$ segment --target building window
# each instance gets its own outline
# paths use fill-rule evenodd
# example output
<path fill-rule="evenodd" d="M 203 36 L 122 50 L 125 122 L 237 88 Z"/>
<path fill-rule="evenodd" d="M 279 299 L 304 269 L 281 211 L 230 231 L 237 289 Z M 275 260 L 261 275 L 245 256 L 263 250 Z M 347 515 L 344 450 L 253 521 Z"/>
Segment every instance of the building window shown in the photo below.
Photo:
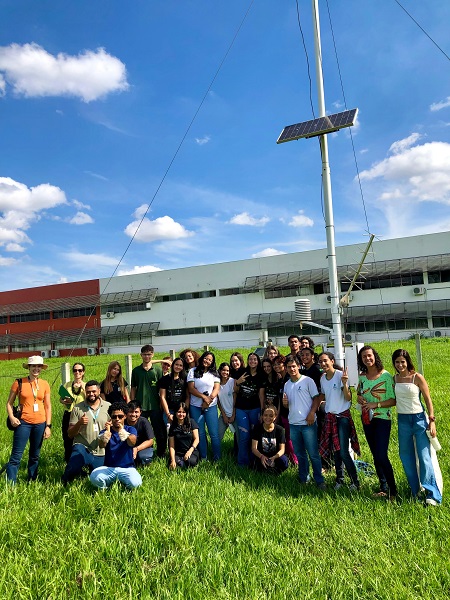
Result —
<path fill-rule="evenodd" d="M 40 312 L 23 314 L 13 315 L 10 316 L 10 323 L 28 322 L 33 321 L 50 320 L 50 311 Z"/>
<path fill-rule="evenodd" d="M 376 289 L 417 285 L 423 284 L 423 273 L 418 273 L 414 274 L 408 273 L 410 274 L 398 274 L 386 275 L 378 277 L 371 277 L 358 281 L 355 286 L 355 289 L 367 290 Z M 351 282 L 345 281 L 341 281 L 341 291 L 346 292 L 349 288 Z"/>
<path fill-rule="evenodd" d="M 298 287 L 294 287 L 292 288 L 286 288 L 275 290 L 265 290 L 264 294 L 266 299 L 282 298 L 300 296 L 300 291 Z"/>
<path fill-rule="evenodd" d="M 7 317 L 8 316 L 0 316 L 0 324 L 6 324 L 8 322 Z"/>
<path fill-rule="evenodd" d="M 229 332 L 244 331 L 244 324 L 232 324 L 228 325 L 222 325 L 222 332 Z"/>
<path fill-rule="evenodd" d="M 449 316 L 445 316 L 435 317 L 432 318 L 433 328 L 443 328 L 450 327 L 450 314 Z"/>
<path fill-rule="evenodd" d="M 428 275 L 428 281 L 430 284 L 435 283 L 443 283 L 450 282 L 450 270 L 440 270 L 442 271 L 429 272 Z"/>
<path fill-rule="evenodd" d="M 58 319 L 80 317 L 90 316 L 91 314 L 95 314 L 95 307 L 82 307 L 82 308 L 53 311 L 53 319 Z"/>
<path fill-rule="evenodd" d="M 247 293 L 252 293 L 247 291 L 240 287 L 235 287 L 231 288 L 219 289 L 219 296 L 223 296 L 236 295 Z"/>
<path fill-rule="evenodd" d="M 216 295 L 216 290 L 205 290 L 207 291 L 191 292 L 176 294 L 158 296 L 155 298 L 155 302 L 166 302 L 183 300 L 196 299 L 215 297 Z"/>
<path fill-rule="evenodd" d="M 162 330 L 158 330 L 157 335 L 159 337 L 169 336 L 188 335 L 193 335 L 209 333 L 218 333 L 218 326 L 208 326 L 206 327 L 200 327 L 182 328 Z"/>
<path fill-rule="evenodd" d="M 138 302 L 140 303 L 129 304 L 117 305 L 101 306 L 101 312 L 104 316 L 107 312 L 120 313 L 137 312 L 147 310 L 147 306 L 146 306 L 148 302 Z"/>

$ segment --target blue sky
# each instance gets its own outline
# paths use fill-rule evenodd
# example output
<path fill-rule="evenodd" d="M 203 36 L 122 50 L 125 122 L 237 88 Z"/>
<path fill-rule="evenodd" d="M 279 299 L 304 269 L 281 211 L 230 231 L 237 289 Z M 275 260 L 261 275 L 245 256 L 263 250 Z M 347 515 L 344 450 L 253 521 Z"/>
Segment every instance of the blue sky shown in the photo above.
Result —
<path fill-rule="evenodd" d="M 298 25 L 295 0 L 255 0 L 225 60 L 227 51 L 250 4 L 250 0 L 161 0 L 65 2 L 3 0 L 0 7 L 0 258 L 1 290 L 109 276 L 115 269 L 186 133 L 184 141 L 119 269 L 120 274 L 233 260 L 326 247 L 321 200 L 321 162 L 316 138 L 277 145 L 276 140 L 284 126 L 312 118 L 306 58 Z M 328 0 L 347 107 L 359 107 L 359 120 L 352 133 L 370 230 L 382 239 L 450 230 L 450 62 L 392 0 Z M 350 135 L 346 130 L 328 136 L 337 245 L 365 242 L 367 229 Z M 450 3 L 445 0 L 403 1 L 403 5 L 449 55 Z M 326 103 L 328 114 L 344 110 L 344 100 L 339 79 L 326 2 L 320 1 Z M 300 16 L 311 67 L 313 104 L 317 114 L 310 0 L 299 0 Z M 187 129 L 206 93 L 206 98 L 187 134 Z"/>

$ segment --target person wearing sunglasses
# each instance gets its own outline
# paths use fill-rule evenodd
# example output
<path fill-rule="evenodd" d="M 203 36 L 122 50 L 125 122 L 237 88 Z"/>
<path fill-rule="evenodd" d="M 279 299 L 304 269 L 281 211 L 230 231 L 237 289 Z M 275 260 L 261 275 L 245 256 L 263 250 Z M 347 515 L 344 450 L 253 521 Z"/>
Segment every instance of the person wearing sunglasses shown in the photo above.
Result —
<path fill-rule="evenodd" d="M 137 430 L 126 423 L 126 417 L 129 410 L 128 404 L 124 402 L 115 402 L 110 405 L 108 412 L 111 419 L 105 424 L 105 428 L 100 434 L 100 446 L 105 448 L 105 456 L 104 465 L 93 470 L 90 476 L 90 481 L 96 488 L 107 489 L 117 480 L 128 489 L 134 489 L 142 485 L 142 479 L 135 466 L 133 452 L 137 439 Z"/>
<path fill-rule="evenodd" d="M 85 372 L 85 366 L 81 363 L 75 363 L 72 368 L 73 376 L 73 380 L 64 384 L 64 387 L 67 391 L 67 395 L 60 397 L 60 401 L 64 408 L 61 428 L 64 447 L 64 459 L 67 464 L 69 460 L 72 452 L 73 443 L 73 439 L 69 437 L 68 432 L 71 413 L 75 405 L 86 400 L 85 387 L 85 383 L 83 379 Z"/>

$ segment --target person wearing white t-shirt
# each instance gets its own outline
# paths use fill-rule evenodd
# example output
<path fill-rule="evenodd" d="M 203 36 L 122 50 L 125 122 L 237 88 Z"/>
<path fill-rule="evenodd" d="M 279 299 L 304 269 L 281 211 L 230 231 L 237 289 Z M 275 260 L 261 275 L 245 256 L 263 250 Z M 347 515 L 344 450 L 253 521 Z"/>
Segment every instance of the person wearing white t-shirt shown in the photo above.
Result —
<path fill-rule="evenodd" d="M 300 373 L 300 362 L 296 356 L 289 356 L 285 362 L 290 379 L 284 384 L 283 405 L 289 408 L 289 417 L 290 435 L 298 461 L 299 477 L 300 483 L 307 483 L 309 479 L 309 461 L 311 462 L 315 483 L 321 489 L 327 489 L 322 472 L 322 466 L 318 448 L 316 414 L 320 401 L 320 396 L 316 385 L 312 379 Z"/>
<path fill-rule="evenodd" d="M 202 354 L 196 367 L 190 369 L 187 377 L 188 389 L 190 396 L 190 416 L 196 421 L 199 431 L 199 445 L 200 455 L 202 459 L 207 459 L 207 442 L 206 438 L 205 421 L 208 428 L 209 435 L 211 439 L 211 443 L 214 461 L 219 460 L 221 456 L 221 447 L 219 433 L 217 403 L 217 398 L 220 388 L 220 380 L 216 368 L 215 357 L 213 353 L 207 351 Z"/>
<path fill-rule="evenodd" d="M 336 476 L 335 491 L 344 485 L 344 464 L 351 481 L 350 490 L 355 491 L 360 488 L 356 468 L 349 451 L 349 441 L 355 453 L 360 454 L 359 445 L 354 424 L 350 412 L 352 393 L 348 385 L 348 377 L 347 368 L 342 371 L 336 369 L 333 353 L 323 352 L 319 357 L 319 363 L 324 373 L 320 379 L 321 390 L 325 397 L 325 410 L 326 414 L 320 445 L 320 454 L 327 460 L 333 451 L 335 464 Z"/>
<path fill-rule="evenodd" d="M 235 380 L 230 377 L 230 365 L 225 362 L 219 366 L 220 388 L 218 399 L 218 404 L 220 412 L 219 421 L 219 435 L 221 442 L 228 427 L 233 434 L 236 430 L 233 424 L 235 420 Z"/>

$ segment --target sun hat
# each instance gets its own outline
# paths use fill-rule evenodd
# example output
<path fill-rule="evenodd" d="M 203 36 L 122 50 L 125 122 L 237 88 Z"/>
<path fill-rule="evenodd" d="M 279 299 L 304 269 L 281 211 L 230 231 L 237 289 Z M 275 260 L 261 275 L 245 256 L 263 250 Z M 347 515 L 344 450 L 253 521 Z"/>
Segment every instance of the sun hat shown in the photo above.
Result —
<path fill-rule="evenodd" d="M 31 366 L 36 365 L 42 366 L 44 370 L 48 368 L 48 365 L 43 363 L 43 358 L 40 356 L 34 355 L 36 356 L 30 356 L 28 359 L 27 363 L 23 363 L 23 368 L 28 369 L 30 365 Z"/>

